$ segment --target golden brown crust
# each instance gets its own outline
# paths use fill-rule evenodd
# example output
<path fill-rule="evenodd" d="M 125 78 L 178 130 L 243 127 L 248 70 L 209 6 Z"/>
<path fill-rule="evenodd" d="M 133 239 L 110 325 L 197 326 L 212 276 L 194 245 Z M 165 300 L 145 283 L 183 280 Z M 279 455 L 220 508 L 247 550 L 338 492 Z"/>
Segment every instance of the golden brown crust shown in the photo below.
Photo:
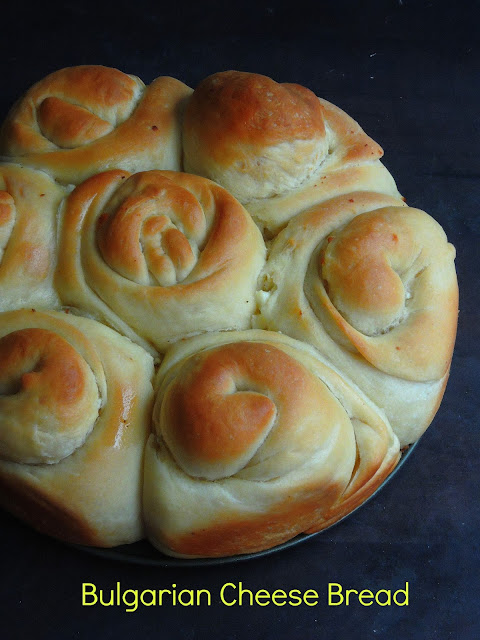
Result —
<path fill-rule="evenodd" d="M 360 189 L 369 189 L 399 197 L 394 181 L 378 159 L 384 154 L 382 148 L 365 134 L 358 124 L 341 110 L 299 85 L 278 84 L 269 78 L 256 74 L 231 71 L 214 74 L 204 80 L 195 90 L 187 106 L 184 122 L 184 161 L 186 170 L 209 178 L 224 186 L 245 205 L 259 226 L 271 235 L 278 232 L 290 218 L 313 204 L 342 193 Z"/>
<path fill-rule="evenodd" d="M 331 231 L 319 255 L 318 277 L 312 285 L 312 293 L 318 295 L 322 304 L 342 332 L 369 362 L 386 373 L 413 380 L 424 381 L 443 378 L 449 366 L 455 339 L 458 305 L 457 285 L 453 260 L 455 252 L 438 223 L 422 211 L 410 208 L 386 207 L 357 216 L 344 226 L 345 219 L 339 219 L 339 231 Z"/>
<path fill-rule="evenodd" d="M 281 143 L 325 137 L 325 127 L 321 107 L 315 95 L 308 89 L 299 85 L 289 84 L 279 84 L 266 76 L 242 72 L 228 71 L 214 74 L 201 82 L 195 90 L 187 106 L 184 125 L 189 144 L 191 144 L 190 136 L 195 135 L 195 145 L 206 153 L 211 155 L 215 162 L 230 165 L 242 157 L 241 149 L 244 145 L 256 148 L 273 146 Z"/>
<path fill-rule="evenodd" d="M 239 368 L 249 377 L 254 370 L 258 377 L 263 378 L 261 371 L 265 370 L 264 352 L 257 353 L 245 346 L 242 353 L 231 354 L 225 349 L 220 354 L 216 353 L 190 359 L 188 371 L 183 370 L 180 381 L 171 387 L 166 394 L 163 415 L 166 425 L 163 435 L 170 443 L 171 450 L 174 446 L 185 459 L 197 458 L 200 466 L 221 463 L 228 464 L 237 459 L 247 449 L 255 448 L 269 430 L 276 416 L 275 404 L 267 396 L 252 392 L 241 393 L 236 387 L 235 379 L 240 377 Z"/>
<path fill-rule="evenodd" d="M 330 487 L 324 487 L 320 496 L 317 487 L 312 487 L 310 492 L 307 487 L 300 496 L 293 493 L 281 503 L 277 504 L 274 511 L 261 514 L 254 514 L 248 517 L 235 517 L 229 512 L 219 513 L 216 520 L 208 528 L 192 531 L 182 536 L 176 537 L 161 534 L 159 538 L 160 548 L 168 553 L 188 557 L 220 557 L 259 552 L 283 543 L 302 533 L 307 533 L 312 521 L 320 520 L 342 490 L 337 484 Z"/>
<path fill-rule="evenodd" d="M 25 328 L 3 335 L 0 339 L 0 359 L 2 366 L 0 373 L 0 419 L 2 426 L 2 436 L 0 440 L 0 454 L 4 459 L 20 462 L 37 463 L 56 462 L 69 455 L 85 441 L 97 418 L 101 400 L 93 372 L 84 358 L 70 343 L 53 332 L 38 328 Z"/>
<path fill-rule="evenodd" d="M 181 161 L 180 120 L 184 104 L 192 90 L 174 78 L 160 77 L 147 87 L 137 77 L 125 74 L 116 69 L 95 65 L 86 65 L 67 68 L 54 72 L 30 88 L 22 99 L 12 108 L 5 121 L 0 134 L 0 152 L 25 164 L 46 171 L 63 183 L 78 184 L 95 173 L 114 167 L 135 171 L 157 168 L 179 170 Z"/>
<path fill-rule="evenodd" d="M 387 414 L 403 446 L 417 439 L 429 424 L 438 395 L 442 394 L 453 351 L 458 311 L 458 289 L 454 265 L 455 252 L 440 226 L 423 211 L 401 206 L 397 200 L 377 194 L 362 192 L 336 198 L 300 214 L 276 239 L 262 277 L 264 291 L 259 295 L 260 313 L 256 321 L 258 325 L 281 331 L 312 344 L 366 392 Z"/>
<path fill-rule="evenodd" d="M 279 84 L 262 75 L 233 71 L 213 74 L 193 91 L 174 78 L 158 77 L 147 88 L 139 78 L 108 67 L 87 65 L 58 70 L 31 87 L 11 110 L 0 131 L 0 153 L 13 161 L 0 164 L 0 504 L 42 532 L 72 543 L 107 546 L 132 542 L 144 536 L 143 514 L 150 542 L 168 554 L 186 557 L 218 557 L 256 552 L 281 544 L 299 534 L 320 531 L 345 516 L 371 496 L 396 467 L 400 448 L 416 440 L 433 419 L 445 390 L 456 333 L 458 291 L 453 260 L 455 253 L 438 224 L 424 212 L 404 206 L 392 177 L 380 161 L 384 151 L 345 112 L 297 84 Z M 156 383 L 156 402 L 153 408 L 153 359 L 165 352 Z M 64 303 L 103 322 L 57 311 Z M 265 266 L 266 245 L 257 227 L 269 242 L 269 259 Z"/>
<path fill-rule="evenodd" d="M 265 246 L 259 232 L 247 212 L 234 198 L 218 185 L 197 176 L 172 172 L 145 172 L 130 176 L 126 172 L 112 171 L 95 176 L 76 188 L 67 201 L 60 236 L 60 249 L 56 283 L 63 303 L 88 310 L 133 339 L 162 351 L 171 343 L 188 334 L 209 330 L 247 327 L 254 308 L 254 293 L 258 274 L 264 262 Z"/>
<path fill-rule="evenodd" d="M 205 334 L 180 343 L 169 351 L 158 374 L 153 418 L 155 429 L 147 444 L 145 467 L 144 510 L 148 537 L 154 545 L 173 555 L 223 556 L 261 550 L 285 541 L 310 528 L 322 528 L 365 500 L 393 469 L 399 458 L 398 440 L 371 404 L 320 360 L 314 349 L 279 334 L 258 331 Z"/>
<path fill-rule="evenodd" d="M 111 546 L 136 541 L 144 535 L 140 503 L 141 499 L 143 450 L 148 433 L 152 394 L 153 360 L 147 353 L 118 334 L 92 320 L 60 312 L 44 312 L 24 309 L 0 314 L 0 341 L 10 354 L 8 371 L 3 371 L 1 409 L 8 405 L 0 423 L 0 482 L 3 505 L 42 531 L 69 541 L 102 546 Z M 15 457 L 5 450 L 5 444 L 12 440 L 12 430 L 18 427 L 24 445 L 20 451 L 20 439 L 14 439 L 17 449 Z M 17 391 L 17 379 L 27 392 Z M 72 377 L 78 384 L 77 389 L 71 388 Z M 50 352 L 57 342 L 61 348 Z M 30 429 L 33 437 L 25 441 Z M 75 433 L 80 429 L 80 439 Z"/>

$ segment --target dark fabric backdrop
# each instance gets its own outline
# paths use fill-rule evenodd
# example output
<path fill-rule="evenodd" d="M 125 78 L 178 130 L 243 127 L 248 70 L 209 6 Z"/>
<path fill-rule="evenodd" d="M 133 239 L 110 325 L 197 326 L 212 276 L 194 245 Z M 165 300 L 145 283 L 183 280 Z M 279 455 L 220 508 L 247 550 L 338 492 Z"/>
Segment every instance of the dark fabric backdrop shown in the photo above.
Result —
<path fill-rule="evenodd" d="M 349 112 L 385 150 L 384 161 L 410 205 L 424 209 L 438 220 L 457 249 L 457 264 L 461 295 L 459 333 L 449 384 L 439 413 L 405 465 L 376 498 L 338 526 L 297 547 L 259 559 L 213 567 L 167 568 L 133 565 L 91 556 L 37 534 L 1 512 L 0 587 L 1 638 L 52 639 L 89 638 L 242 639 L 437 639 L 475 640 L 480 637 L 479 598 L 479 430 L 479 298 L 480 140 L 479 93 L 478 2 L 450 3 L 407 0 L 376 2 L 258 2 L 189 4 L 118 0 L 110 4 L 66 1 L 61 5 L 11 2 L 0 11 L 1 119 L 21 92 L 51 71 L 71 64 L 100 63 L 138 75 L 147 83 L 159 75 L 173 75 L 193 87 L 209 73 L 232 68 L 263 73 L 279 81 L 299 82 Z M 81 607 L 81 582 L 91 582 L 104 589 L 113 589 L 119 580 L 123 588 L 139 589 L 180 588 L 211 590 L 213 605 L 188 608 L 168 605 L 126 613 L 122 607 Z M 315 589 L 322 595 L 316 607 L 224 606 L 217 596 L 223 583 L 241 583 L 251 589 Z M 410 606 L 328 607 L 325 594 L 329 581 L 354 589 L 399 589 L 410 582 Z"/>

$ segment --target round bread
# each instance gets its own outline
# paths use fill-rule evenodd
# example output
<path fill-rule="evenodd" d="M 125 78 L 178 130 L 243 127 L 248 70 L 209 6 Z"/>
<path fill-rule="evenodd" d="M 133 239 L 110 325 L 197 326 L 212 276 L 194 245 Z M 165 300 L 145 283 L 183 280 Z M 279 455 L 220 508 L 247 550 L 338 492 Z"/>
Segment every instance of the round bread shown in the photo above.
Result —
<path fill-rule="evenodd" d="M 59 260 L 56 282 L 63 303 L 87 310 L 135 340 L 163 352 L 172 342 L 191 334 L 212 330 L 247 328 L 255 305 L 255 290 L 258 274 L 264 263 L 265 247 L 259 231 L 244 208 L 224 189 L 203 178 L 175 172 L 146 172 L 129 176 L 126 172 L 113 171 L 97 175 L 82 184 L 70 195 L 65 208 L 60 238 Z"/>
<path fill-rule="evenodd" d="M 313 204 L 334 196 L 354 190 L 373 190 L 400 198 L 394 180 L 378 159 L 384 154 L 382 148 L 365 134 L 358 124 L 343 111 L 326 101 L 318 98 L 307 88 L 294 84 L 279 84 L 267 77 L 251 73 L 228 71 L 211 75 L 198 85 L 188 103 L 184 120 L 184 170 L 213 179 L 230 191 L 250 212 L 259 226 L 269 235 L 276 233 L 295 215 Z"/>
<path fill-rule="evenodd" d="M 399 457 L 398 441 L 388 424 L 365 397 L 323 362 L 311 347 L 276 333 L 260 331 L 244 331 L 202 335 L 180 343 L 170 350 L 160 368 L 155 387 L 154 432 L 148 441 L 145 460 L 144 513 L 148 538 L 155 546 L 171 555 L 215 557 L 259 551 L 283 542 L 302 532 L 319 530 L 334 522 L 364 501 L 393 469 Z"/>
<path fill-rule="evenodd" d="M 458 290 L 454 263 L 455 251 L 439 224 L 423 211 L 401 206 L 395 199 L 374 193 L 356 192 L 330 200 L 299 215 L 275 240 L 261 278 L 263 290 L 258 294 L 259 311 L 255 325 L 283 332 L 313 345 L 345 375 L 352 379 L 387 415 L 403 447 L 419 438 L 432 420 L 444 392 L 454 345 L 458 311 Z"/>
<path fill-rule="evenodd" d="M 60 204 L 66 193 L 65 189 L 59 186 L 44 173 L 21 167 L 14 164 L 0 163 L 0 311 L 24 307 L 37 307 L 50 308 L 59 306 L 59 300 L 53 286 L 53 277 L 56 261 L 56 249 L 57 217 Z"/>
<path fill-rule="evenodd" d="M 144 537 L 141 510 L 142 465 L 145 442 L 149 431 L 152 396 L 153 360 L 149 354 L 112 330 L 92 320 L 61 312 L 24 309 L 0 314 L 0 496 L 1 505 L 40 531 L 69 542 L 99 546 L 112 546 L 136 541 Z"/>
<path fill-rule="evenodd" d="M 44 170 L 61 182 L 68 184 L 78 184 L 93 174 L 109 169 L 118 168 L 134 172 L 153 168 L 179 170 L 181 165 L 181 115 L 186 100 L 192 90 L 176 79 L 165 77 L 156 78 L 147 88 L 139 78 L 105 66 L 86 65 L 62 69 L 51 74 L 31 87 L 9 112 L 0 133 L 0 153 L 26 165 Z"/>
<path fill-rule="evenodd" d="M 384 482 L 399 460 L 400 449 L 417 440 L 432 420 L 445 390 L 456 332 L 458 293 L 454 262 L 455 252 L 440 226 L 427 213 L 406 206 L 388 170 L 379 162 L 384 152 L 347 114 L 300 85 L 279 83 L 258 74 L 230 71 L 208 76 L 194 92 L 178 80 L 161 76 L 147 87 L 138 78 L 107 67 L 88 65 L 59 70 L 37 83 L 14 105 L 0 131 L 0 153 L 12 161 L 0 163 L 0 504 L 42 532 L 73 543 L 111 547 L 147 537 L 156 548 L 178 557 L 222 557 L 266 550 L 300 534 L 321 531 L 358 507 Z M 153 386 L 154 362 L 163 359 Z"/>

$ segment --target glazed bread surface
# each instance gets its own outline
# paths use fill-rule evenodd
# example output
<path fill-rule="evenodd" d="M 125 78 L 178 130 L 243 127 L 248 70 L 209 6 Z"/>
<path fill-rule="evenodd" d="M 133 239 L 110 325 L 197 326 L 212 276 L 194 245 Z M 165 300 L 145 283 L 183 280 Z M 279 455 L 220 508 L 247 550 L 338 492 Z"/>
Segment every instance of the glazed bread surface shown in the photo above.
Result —
<path fill-rule="evenodd" d="M 301 534 L 323 530 L 365 502 L 390 475 L 405 448 L 422 436 L 438 409 L 448 379 L 457 326 L 458 292 L 453 249 L 440 225 L 424 211 L 407 206 L 381 159 L 384 151 L 348 114 L 306 88 L 253 73 L 226 71 L 210 75 L 193 90 L 174 78 L 159 77 L 147 86 L 136 76 L 96 64 L 57 70 L 30 88 L 10 111 L 0 131 L 0 245 L 0 504 L 40 531 L 69 542 L 106 547 L 131 543 L 146 536 L 156 548 L 171 556 L 219 558 L 268 550 Z"/>
<path fill-rule="evenodd" d="M 439 224 L 425 212 L 404 206 L 393 198 L 374 193 L 356 192 L 330 200 L 303 213 L 290 223 L 274 242 L 261 278 L 262 288 L 258 295 L 260 313 L 255 319 L 255 325 L 286 333 L 311 344 L 323 354 L 346 376 L 352 379 L 387 415 L 403 447 L 417 440 L 432 420 L 444 392 L 454 345 L 458 311 L 458 289 L 454 263 L 455 251 Z"/>
<path fill-rule="evenodd" d="M 155 386 L 154 431 L 148 442 L 145 461 L 144 514 L 148 538 L 156 547 L 171 555 L 216 557 L 259 551 L 283 542 L 302 532 L 319 530 L 334 522 L 365 500 L 396 465 L 399 455 L 398 441 L 388 424 L 365 397 L 322 361 L 311 347 L 276 333 L 261 331 L 208 333 L 180 343 L 170 350 L 161 366 Z"/>
<path fill-rule="evenodd" d="M 0 132 L 0 154 L 26 165 L 46 171 L 59 181 L 66 184 L 78 184 L 95 173 L 114 168 L 119 168 L 134 172 L 149 169 L 164 169 L 179 170 L 181 166 L 181 118 L 185 102 L 192 90 L 175 78 L 159 77 L 146 87 L 138 77 L 126 74 L 116 69 L 97 65 L 83 65 L 59 70 L 49 75 L 31 87 L 9 112 Z"/>
<path fill-rule="evenodd" d="M 56 284 L 64 304 L 86 309 L 131 338 L 159 351 L 165 351 L 170 344 L 187 335 L 211 330 L 247 328 L 255 306 L 255 291 L 258 274 L 265 261 L 265 245 L 257 228 L 246 211 L 227 191 L 208 180 L 183 173 L 150 171 L 132 175 L 117 170 L 96 175 L 75 189 L 67 201 L 62 223 Z"/>
<path fill-rule="evenodd" d="M 152 395 L 153 360 L 149 354 L 112 330 L 92 320 L 61 312 L 24 309 L 0 314 L 0 499 L 3 506 L 42 532 L 70 542 L 107 547 L 136 541 L 144 537 L 141 512 L 142 465 L 145 442 L 149 432 Z"/>
<path fill-rule="evenodd" d="M 234 71 L 215 73 L 201 82 L 188 102 L 184 120 L 184 170 L 210 178 L 226 188 L 245 205 L 260 227 L 268 236 L 277 233 L 290 218 L 313 204 L 340 194 L 355 190 L 373 190 L 400 198 L 394 180 L 379 159 L 383 154 L 381 147 L 365 134 L 358 124 L 339 108 L 316 96 L 307 88 L 294 84 L 280 84 L 267 77 L 258 74 Z"/>

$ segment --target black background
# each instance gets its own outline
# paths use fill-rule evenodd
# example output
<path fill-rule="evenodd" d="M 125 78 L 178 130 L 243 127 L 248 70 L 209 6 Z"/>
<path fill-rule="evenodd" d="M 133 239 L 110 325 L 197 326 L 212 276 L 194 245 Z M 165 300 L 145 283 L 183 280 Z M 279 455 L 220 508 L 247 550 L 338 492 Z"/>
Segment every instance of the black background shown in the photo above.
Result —
<path fill-rule="evenodd" d="M 259 559 L 213 567 L 167 568 L 131 565 L 88 555 L 36 534 L 8 515 L 0 512 L 0 609 L 2 638 L 95 638 L 238 639 L 450 639 L 475 640 L 480 637 L 479 595 L 480 591 L 478 422 L 479 338 L 480 116 L 478 2 L 451 3 L 404 0 L 377 2 L 302 2 L 177 4 L 165 7 L 159 2 L 117 0 L 114 4 L 72 1 L 31 6 L 13 2 L 1 8 L 0 19 L 1 119 L 15 99 L 33 83 L 59 67 L 96 62 L 138 75 L 147 83 L 159 75 L 173 75 L 193 87 L 207 74 L 226 69 L 256 71 L 282 81 L 302 83 L 350 113 L 385 150 L 384 161 L 410 205 L 422 208 L 440 221 L 457 250 L 457 268 L 461 293 L 459 331 L 449 384 L 439 414 L 402 469 L 374 499 L 338 526 L 297 547 Z M 94 582 L 98 588 L 113 589 L 117 581 L 131 589 L 202 588 L 212 591 L 212 607 L 143 607 L 133 614 L 116 607 L 81 607 L 81 582 Z M 217 595 L 224 582 L 241 583 L 251 589 L 316 589 L 321 597 L 316 607 L 222 606 Z M 358 589 L 398 589 L 410 584 L 410 606 L 327 607 L 326 592 L 329 581 Z"/>

